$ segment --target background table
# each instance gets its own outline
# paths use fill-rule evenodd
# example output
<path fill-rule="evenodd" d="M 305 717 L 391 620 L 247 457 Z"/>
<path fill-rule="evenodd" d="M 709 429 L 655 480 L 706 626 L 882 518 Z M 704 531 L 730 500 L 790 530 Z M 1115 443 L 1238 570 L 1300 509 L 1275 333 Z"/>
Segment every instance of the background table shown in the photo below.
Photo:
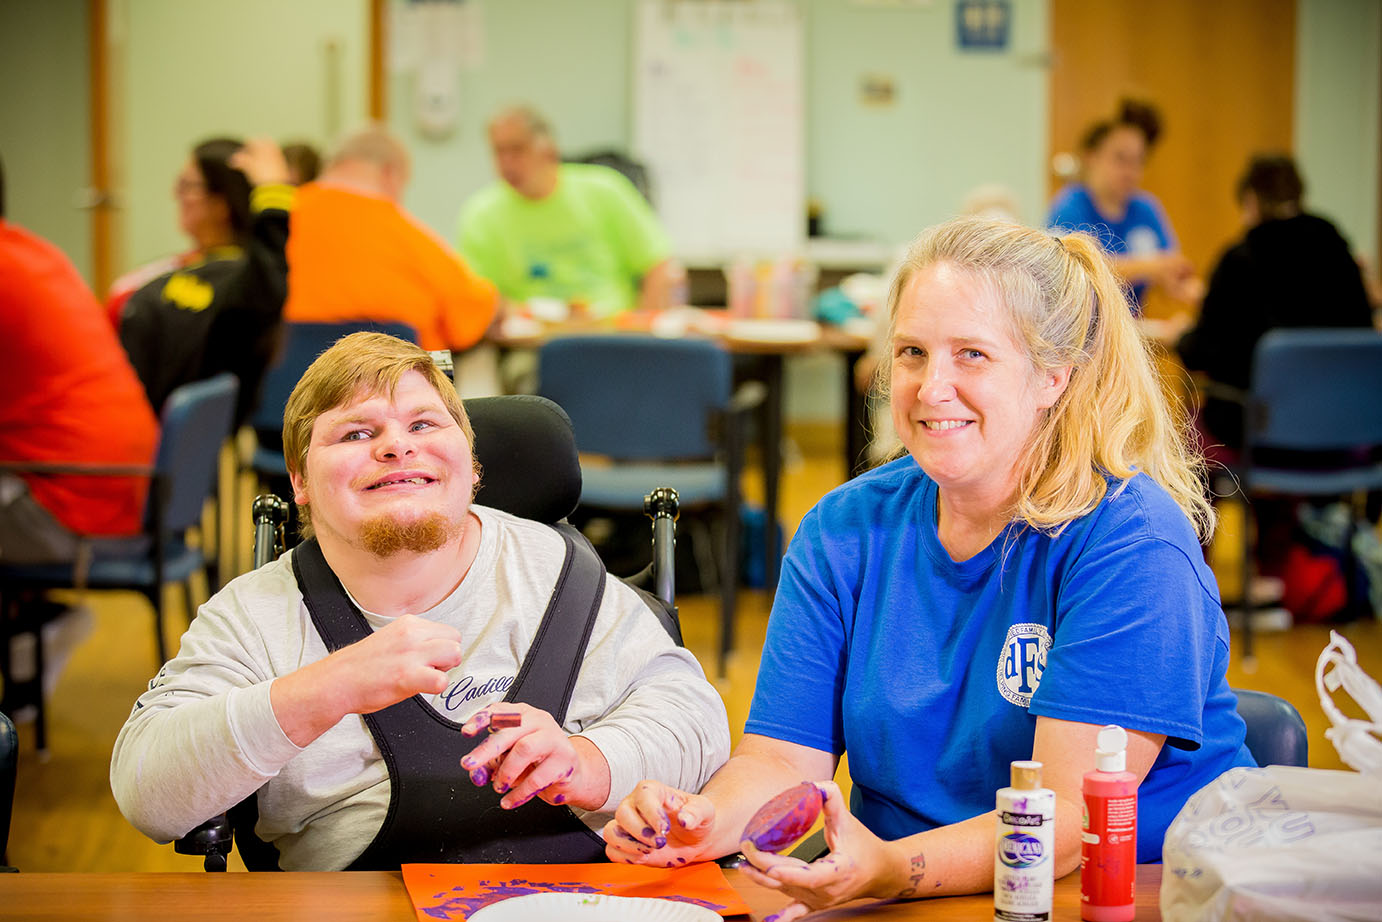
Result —
<path fill-rule="evenodd" d="M 253 920 L 257 922 L 298 922 L 305 919 L 327 919 L 336 922 L 397 920 L 403 922 L 416 918 L 399 872 L 231 873 L 34 874 L 0 874 L 0 916 L 7 920 L 43 920 L 72 919 L 138 922 L 161 917 L 191 920 Z M 931 900 L 876 902 L 866 901 L 809 916 L 811 922 L 853 919 L 887 922 L 891 920 L 983 920 L 992 918 L 992 895 L 983 894 Z M 725 874 L 752 909 L 755 922 L 780 909 L 786 902 L 782 895 L 751 883 L 733 869 Z M 1159 920 L 1160 865 L 1138 866 L 1138 922 Z M 1060 922 L 1079 920 L 1079 876 L 1076 872 L 1056 882 L 1054 919 Z"/>
<path fill-rule="evenodd" d="M 784 365 L 786 357 L 820 351 L 834 351 L 844 356 L 845 434 L 845 477 L 850 477 L 859 470 L 868 438 L 864 395 L 856 394 L 853 384 L 853 364 L 868 346 L 868 338 L 851 334 L 837 328 L 818 325 L 818 335 L 806 340 L 784 340 L 737 338 L 732 334 L 731 319 L 724 310 L 701 310 L 702 326 L 691 319 L 684 335 L 713 338 L 737 358 L 736 372 L 762 382 L 767 392 L 759 414 L 759 446 L 762 462 L 765 520 L 768 525 L 764 531 L 766 588 L 775 589 L 780 566 L 780 537 L 773 532 L 779 521 L 779 488 L 782 462 L 781 445 L 783 433 Z M 652 332 L 656 315 L 634 312 L 597 320 L 581 319 L 544 323 L 527 318 L 531 326 L 518 333 L 507 332 L 503 323 L 490 333 L 488 339 L 502 350 L 539 348 L 544 342 L 557 337 Z"/>

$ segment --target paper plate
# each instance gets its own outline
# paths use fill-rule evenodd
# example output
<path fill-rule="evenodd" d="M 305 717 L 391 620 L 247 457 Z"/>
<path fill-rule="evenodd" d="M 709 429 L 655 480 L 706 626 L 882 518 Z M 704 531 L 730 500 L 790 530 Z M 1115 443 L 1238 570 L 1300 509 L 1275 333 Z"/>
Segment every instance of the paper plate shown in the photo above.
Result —
<path fill-rule="evenodd" d="M 562 922 L 720 922 L 721 918 L 716 912 L 694 904 L 670 900 L 585 893 L 551 892 L 513 897 L 480 909 L 468 917 L 469 922 L 551 922 L 558 919 Z"/>

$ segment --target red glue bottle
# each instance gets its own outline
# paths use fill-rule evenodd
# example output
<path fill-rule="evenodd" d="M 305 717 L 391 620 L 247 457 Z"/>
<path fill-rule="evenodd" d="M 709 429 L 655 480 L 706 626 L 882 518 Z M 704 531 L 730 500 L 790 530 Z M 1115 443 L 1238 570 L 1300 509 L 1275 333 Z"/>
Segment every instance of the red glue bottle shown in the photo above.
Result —
<path fill-rule="evenodd" d="M 1120 726 L 1108 725 L 1097 734 L 1096 769 L 1084 775 L 1082 788 L 1084 805 L 1081 866 L 1081 919 L 1091 922 L 1129 922 L 1135 918 L 1135 883 L 1137 844 L 1137 777 L 1126 769 L 1127 734 Z"/>

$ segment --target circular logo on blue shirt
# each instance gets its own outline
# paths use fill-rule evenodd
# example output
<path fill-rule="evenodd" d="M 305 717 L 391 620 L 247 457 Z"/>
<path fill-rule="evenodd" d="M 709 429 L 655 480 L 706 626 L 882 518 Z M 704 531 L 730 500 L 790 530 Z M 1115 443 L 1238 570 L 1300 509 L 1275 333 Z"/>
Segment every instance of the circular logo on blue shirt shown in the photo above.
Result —
<path fill-rule="evenodd" d="M 997 687 L 1005 699 L 1021 707 L 1028 707 L 1038 686 L 1047 661 L 1047 655 L 1052 643 L 1051 637 L 1045 625 L 1034 623 L 1021 623 L 1010 626 L 999 655 L 996 673 Z"/>

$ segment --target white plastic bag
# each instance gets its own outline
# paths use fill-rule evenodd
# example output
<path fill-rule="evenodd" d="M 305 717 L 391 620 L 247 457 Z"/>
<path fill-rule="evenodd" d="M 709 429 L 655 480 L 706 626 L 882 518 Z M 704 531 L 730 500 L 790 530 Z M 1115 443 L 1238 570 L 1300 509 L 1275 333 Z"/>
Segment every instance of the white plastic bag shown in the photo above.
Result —
<path fill-rule="evenodd" d="M 1169 827 L 1163 846 L 1164 867 L 1160 903 L 1164 922 L 1187 922 L 1203 920 L 1382 920 L 1382 785 L 1377 777 L 1352 772 L 1277 766 L 1232 769 L 1192 796 Z"/>
<path fill-rule="evenodd" d="M 1331 641 L 1317 661 L 1316 682 L 1323 708 L 1334 726 L 1325 733 L 1354 772 L 1279 766 L 1231 769 L 1192 796 L 1169 826 L 1163 846 L 1164 867 L 1160 903 L 1164 922 L 1211 920 L 1382 920 L 1382 741 L 1382 688 L 1358 666 L 1355 652 L 1345 639 L 1332 631 Z M 1348 719 L 1330 699 L 1342 686 L 1367 713 L 1369 720 Z"/>

